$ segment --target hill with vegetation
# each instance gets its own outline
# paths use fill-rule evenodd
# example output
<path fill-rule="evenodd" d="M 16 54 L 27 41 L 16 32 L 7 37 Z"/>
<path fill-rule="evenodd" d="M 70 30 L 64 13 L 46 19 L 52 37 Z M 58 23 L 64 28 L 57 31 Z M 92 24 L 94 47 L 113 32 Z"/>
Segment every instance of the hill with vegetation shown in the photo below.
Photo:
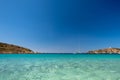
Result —
<path fill-rule="evenodd" d="M 96 50 L 88 51 L 88 53 L 95 54 L 104 54 L 102 53 L 107 54 L 105 53 L 113 54 L 111 53 L 116 54 L 120 54 L 120 48 L 105 48 L 107 49 L 102 49 Z"/>
<path fill-rule="evenodd" d="M 26 48 L 19 46 L 11 44 L 4 43 L 0 42 L 0 52 L 1 54 L 6 53 L 10 53 L 8 54 L 13 53 L 35 53 L 33 51 L 27 48 Z"/>

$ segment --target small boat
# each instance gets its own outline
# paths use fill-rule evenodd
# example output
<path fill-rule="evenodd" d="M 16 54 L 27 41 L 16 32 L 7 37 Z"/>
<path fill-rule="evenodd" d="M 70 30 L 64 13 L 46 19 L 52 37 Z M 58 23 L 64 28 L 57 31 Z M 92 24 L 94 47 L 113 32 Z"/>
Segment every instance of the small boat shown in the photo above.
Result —
<path fill-rule="evenodd" d="M 80 52 L 81 51 L 77 51 L 72 54 L 79 54 Z"/>

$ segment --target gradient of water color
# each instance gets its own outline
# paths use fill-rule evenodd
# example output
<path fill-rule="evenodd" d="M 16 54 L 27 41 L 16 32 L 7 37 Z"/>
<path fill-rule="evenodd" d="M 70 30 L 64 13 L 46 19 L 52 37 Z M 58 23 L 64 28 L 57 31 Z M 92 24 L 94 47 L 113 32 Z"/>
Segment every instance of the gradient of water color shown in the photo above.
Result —
<path fill-rule="evenodd" d="M 120 55 L 98 55 L 80 54 L 3 54 L 1 55 L 0 56 L 0 80 L 120 80 Z"/>

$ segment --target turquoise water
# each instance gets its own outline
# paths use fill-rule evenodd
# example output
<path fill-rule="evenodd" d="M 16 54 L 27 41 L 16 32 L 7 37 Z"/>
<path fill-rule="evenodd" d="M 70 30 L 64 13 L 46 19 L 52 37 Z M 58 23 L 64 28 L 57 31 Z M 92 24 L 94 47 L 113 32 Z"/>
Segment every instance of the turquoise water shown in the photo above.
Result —
<path fill-rule="evenodd" d="M 1 55 L 0 56 L 0 80 L 120 80 L 120 55 L 98 55 L 80 54 L 3 54 Z"/>

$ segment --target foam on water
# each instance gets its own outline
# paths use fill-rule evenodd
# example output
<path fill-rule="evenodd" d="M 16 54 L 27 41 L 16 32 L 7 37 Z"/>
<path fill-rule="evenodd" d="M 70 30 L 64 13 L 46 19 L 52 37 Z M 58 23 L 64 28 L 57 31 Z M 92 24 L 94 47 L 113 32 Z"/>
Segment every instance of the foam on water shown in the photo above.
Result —
<path fill-rule="evenodd" d="M 7 55 L 0 55 L 0 80 L 120 80 L 120 55 L 82 55 L 64 54 L 51 54 L 33 55 L 9 55 L 5 54 Z"/>

